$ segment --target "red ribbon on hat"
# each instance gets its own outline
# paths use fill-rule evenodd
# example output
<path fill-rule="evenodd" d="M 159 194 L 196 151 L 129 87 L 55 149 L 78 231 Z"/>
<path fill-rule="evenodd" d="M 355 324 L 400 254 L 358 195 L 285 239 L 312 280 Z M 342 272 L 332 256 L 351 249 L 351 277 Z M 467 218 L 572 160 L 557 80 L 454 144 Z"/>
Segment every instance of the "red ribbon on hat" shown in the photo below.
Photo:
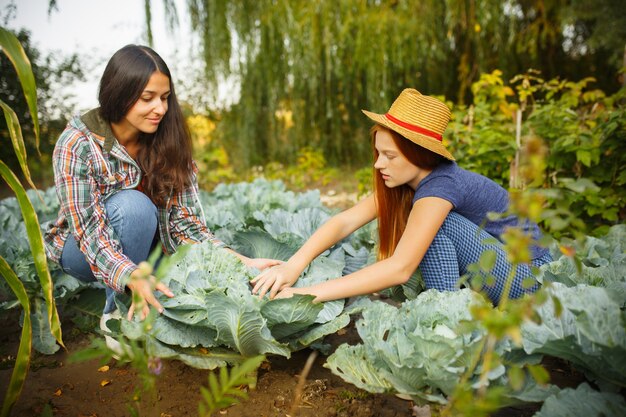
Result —
<path fill-rule="evenodd" d="M 412 131 L 435 139 L 442 142 L 442 135 L 419 126 L 404 122 L 394 117 L 386 112 L 385 117 L 392 122 L 402 127 Z"/>

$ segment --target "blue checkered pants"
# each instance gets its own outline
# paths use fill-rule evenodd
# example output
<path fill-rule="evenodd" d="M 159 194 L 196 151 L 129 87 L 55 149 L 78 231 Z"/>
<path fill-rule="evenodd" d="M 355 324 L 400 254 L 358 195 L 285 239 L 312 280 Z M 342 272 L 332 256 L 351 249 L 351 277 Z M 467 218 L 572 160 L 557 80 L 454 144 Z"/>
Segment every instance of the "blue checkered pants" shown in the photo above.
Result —
<path fill-rule="evenodd" d="M 499 242 L 493 242 L 494 238 L 488 233 L 466 218 L 455 212 L 450 212 L 419 265 L 427 289 L 433 288 L 442 291 L 452 291 L 458 289 L 459 278 L 467 273 L 467 267 L 471 264 L 477 263 L 484 250 L 494 250 L 498 256 L 493 268 L 490 272 L 495 278 L 495 282 L 488 283 L 483 281 L 482 289 L 494 303 L 498 304 L 507 278 L 513 266 L 507 260 L 503 245 Z M 538 283 L 529 288 L 522 288 L 522 282 L 527 278 L 533 276 L 529 265 L 518 265 L 516 275 L 510 291 L 509 298 L 518 298 L 524 294 L 533 292 L 538 289 Z M 551 255 L 547 254 L 530 262 L 534 266 L 539 266 L 552 260 Z M 490 239 L 490 243 L 482 243 L 486 239 Z"/>

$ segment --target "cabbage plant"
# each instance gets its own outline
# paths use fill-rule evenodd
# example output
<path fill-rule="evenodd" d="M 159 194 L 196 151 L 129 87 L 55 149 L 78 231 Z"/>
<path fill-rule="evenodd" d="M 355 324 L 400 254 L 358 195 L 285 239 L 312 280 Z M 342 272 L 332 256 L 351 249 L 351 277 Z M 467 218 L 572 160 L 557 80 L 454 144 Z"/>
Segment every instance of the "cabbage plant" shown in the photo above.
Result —
<path fill-rule="evenodd" d="M 224 249 L 216 248 L 209 242 L 189 246 L 185 253 L 170 260 L 174 265 L 169 269 L 162 280 L 176 295 L 172 298 L 161 296 L 160 301 L 164 308 L 163 314 L 157 317 L 147 333 L 142 330 L 141 323 L 121 319 L 121 331 L 127 338 L 143 341 L 148 355 L 181 360 L 193 367 L 211 369 L 261 354 L 271 354 L 289 357 L 292 351 L 308 346 L 346 326 L 351 318 L 344 310 L 344 299 L 323 303 L 313 303 L 313 296 L 297 295 L 288 299 L 269 300 L 267 296 L 262 299 L 251 293 L 250 281 L 255 275 L 255 271 L 249 269 L 236 257 Z M 296 286 L 310 285 L 341 275 L 344 265 L 343 260 L 330 257 L 320 257 L 313 262 L 298 281 Z M 279 243 L 266 236 L 265 245 L 270 247 Z M 124 314 L 127 310 L 123 303 L 117 304 Z"/>
<path fill-rule="evenodd" d="M 120 328 L 125 337 L 143 340 L 150 355 L 168 358 L 176 358 L 194 367 L 210 369 L 260 354 L 273 354 L 289 357 L 291 352 L 313 344 L 320 349 L 325 347 L 321 344 L 322 338 L 346 326 L 350 319 L 343 300 L 314 304 L 312 296 L 297 295 L 289 299 L 261 299 L 251 293 L 250 281 L 259 271 L 249 270 L 233 255 L 206 242 L 193 245 L 171 259 L 172 266 L 161 278 L 175 293 L 175 298 L 162 297 L 161 302 L 166 310 L 156 320 L 147 335 L 137 323 L 122 320 Z M 219 185 L 212 193 L 200 193 L 206 219 L 210 230 L 232 248 L 247 256 L 287 260 L 332 213 L 321 203 L 318 191 L 296 193 L 286 190 L 283 182 L 258 179 L 250 183 Z M 346 239 L 323 253 L 305 270 L 295 286 L 306 286 L 341 276 L 361 268 L 368 262 L 373 245 L 371 226 L 360 233 Z"/>
<path fill-rule="evenodd" d="M 579 284 L 574 287 L 567 287 L 560 283 L 554 283 L 546 290 L 550 296 L 545 304 L 535 307 L 541 323 L 526 322 L 521 329 L 523 348 L 527 354 L 543 354 L 565 359 L 584 372 L 588 378 L 595 381 L 605 388 L 613 390 L 617 387 L 626 387 L 626 320 L 621 301 L 615 300 L 615 294 L 604 288 Z"/>
<path fill-rule="evenodd" d="M 622 306 L 626 306 L 626 224 L 619 224 L 611 227 L 605 235 L 600 237 L 587 236 L 582 244 L 575 247 L 575 258 L 566 256 L 555 250 L 553 254 L 555 261 L 541 266 L 540 282 L 559 282 L 570 287 L 582 284 L 606 288 L 621 300 Z"/>
<path fill-rule="evenodd" d="M 626 415 L 626 402 L 622 396 L 616 393 L 600 392 L 593 390 L 587 383 L 583 383 L 575 389 L 569 388 L 564 389 L 546 399 L 539 412 L 535 413 L 533 417 L 591 417 L 620 416 Z"/>
<path fill-rule="evenodd" d="M 482 351 L 486 331 L 479 327 L 469 328 L 462 324 L 472 320 L 470 309 L 472 305 L 487 303 L 481 296 L 468 288 L 453 292 L 443 292 L 428 290 L 397 307 L 377 301 L 364 308 L 361 319 L 356 324 L 362 343 L 354 346 L 342 345 L 329 357 L 325 366 L 345 380 L 367 391 L 377 393 L 387 392 L 403 394 L 417 401 L 445 404 L 467 370 L 471 368 L 472 359 Z M 528 377 L 526 384 L 519 392 L 508 392 L 508 403 L 524 401 L 541 401 L 555 389 L 551 387 L 540 389 Z M 488 372 L 488 383 L 507 386 L 506 367 L 501 365 Z M 496 352 L 503 357 L 513 351 L 511 343 L 506 339 L 496 346 Z M 480 371 L 478 366 L 471 378 L 474 388 L 478 388 Z M 536 357 L 529 356 L 516 359 L 518 364 L 536 362 Z"/>
<path fill-rule="evenodd" d="M 200 196 L 208 226 L 215 234 L 237 251 L 252 257 L 265 257 L 286 260 L 333 213 L 321 203 L 318 190 L 299 193 L 288 191 L 283 182 L 258 179 L 249 183 L 221 184 L 212 192 L 201 191 Z M 42 353 L 51 354 L 59 349 L 56 339 L 51 336 L 47 322 L 45 298 L 28 242 L 25 224 L 20 215 L 20 205 L 16 198 L 0 199 L 0 254 L 15 272 L 25 289 L 32 306 L 29 316 L 33 324 L 32 337 L 33 348 Z M 67 307 L 65 311 L 73 310 L 83 313 L 76 318 L 87 322 L 86 316 L 95 317 L 100 316 L 104 300 L 103 284 L 97 283 L 85 284 L 66 274 L 56 264 L 48 263 L 53 285 L 53 294 L 58 305 Z M 370 261 L 373 245 L 374 223 L 320 255 L 319 264 L 329 265 L 336 261 L 336 265 L 343 265 L 343 270 L 329 272 L 325 278 L 335 277 L 358 270 Z M 54 187 L 39 191 L 29 190 L 27 194 L 41 223 L 41 229 L 45 230 L 48 223 L 56 218 L 59 205 Z M 0 280 L 0 293 L 5 301 L 0 303 L 0 309 L 14 308 L 21 305 L 4 282 Z M 333 302 L 324 308 L 329 312 L 332 305 L 336 311 L 341 311 L 344 302 Z M 310 269 L 312 278 L 325 272 L 319 269 Z M 240 276 L 249 278 L 256 271 L 249 271 Z"/>

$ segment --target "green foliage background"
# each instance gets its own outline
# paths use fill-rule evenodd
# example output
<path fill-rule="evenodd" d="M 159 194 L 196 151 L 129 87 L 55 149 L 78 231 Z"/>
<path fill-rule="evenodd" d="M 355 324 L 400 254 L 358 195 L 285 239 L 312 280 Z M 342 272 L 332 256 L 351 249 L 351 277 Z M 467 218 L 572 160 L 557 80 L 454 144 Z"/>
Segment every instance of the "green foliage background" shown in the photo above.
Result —
<path fill-rule="evenodd" d="M 551 201 L 562 205 L 553 208 L 562 221 L 553 228 L 564 230 L 573 223 L 592 232 L 605 223 L 624 221 L 624 95 L 620 75 L 626 41 L 626 10 L 618 0 L 540 0 L 478 1 L 357 0 L 323 1 L 265 0 L 256 1 L 196 0 L 183 3 L 165 0 L 166 22 L 152 22 L 154 1 L 146 0 L 147 42 L 152 43 L 151 24 L 164 24 L 173 29 L 186 18 L 195 37 L 192 56 L 204 64 L 201 76 L 193 79 L 194 91 L 216 97 L 219 84 L 232 84 L 232 106 L 205 108 L 191 95 L 184 108 L 192 129 L 204 189 L 222 183 L 261 177 L 284 180 L 294 188 L 325 186 L 333 181 L 351 179 L 358 184 L 358 194 L 367 193 L 371 179 L 371 147 L 367 132 L 371 124 L 360 112 L 362 108 L 384 113 L 402 88 L 410 87 L 446 99 L 454 114 L 446 138 L 461 166 L 488 176 L 507 187 L 511 182 L 511 168 L 519 149 L 530 138 L 542 139 L 549 151 L 545 188 L 565 190 L 564 194 L 552 194 Z M 40 101 L 42 157 L 29 160 L 34 179 L 42 188 L 51 185 L 50 152 L 70 113 L 71 97 L 59 96 L 54 85 L 78 81 L 84 77 L 76 55 L 58 58 L 45 57 L 30 44 L 29 33 L 22 31 L 18 36 L 32 60 Z M 26 109 L 11 70 L 0 74 L 0 96 L 26 118 L 24 133 L 28 150 L 35 152 Z M 11 152 L 3 148 L 0 155 L 11 168 L 18 166 Z M 516 132 L 516 119 L 521 118 L 521 132 Z M 60 6 L 51 0 L 50 13 Z M 8 133 L 0 125 L 0 138 Z M 174 74 L 179 80 L 188 74 Z"/>
<path fill-rule="evenodd" d="M 237 88 L 233 88 L 234 105 L 217 115 L 220 122 L 215 132 L 237 157 L 232 163 L 244 168 L 278 160 L 294 160 L 299 149 L 308 146 L 321 150 L 331 164 L 362 165 L 369 157 L 369 146 L 365 134 L 369 126 L 360 109 L 384 112 L 403 88 L 413 87 L 428 94 L 445 96 L 454 103 L 471 103 L 474 93 L 470 86 L 486 73 L 501 69 L 505 81 L 534 67 L 548 79 L 558 77 L 576 80 L 592 75 L 602 90 L 613 93 L 619 88 L 618 74 L 626 41 L 626 10 L 617 0 L 532 0 L 528 1 L 422 0 L 325 0 L 319 1 L 269 0 L 206 0 L 186 2 L 186 11 L 201 47 L 194 55 L 204 62 L 204 94 L 214 94 L 225 79 L 234 80 Z M 290 126 L 284 122 L 284 114 L 291 114 L 294 123 Z"/>
<path fill-rule="evenodd" d="M 606 232 L 607 225 L 623 222 L 626 216 L 626 90 L 622 89 L 613 95 L 607 97 L 603 91 L 593 88 L 594 79 L 586 78 L 578 82 L 557 79 L 545 80 L 533 73 L 517 76 L 509 83 L 504 82 L 500 70 L 489 74 L 483 74 L 478 82 L 471 85 L 475 95 L 471 105 L 453 106 L 453 119 L 448 129 L 448 142 L 460 166 L 487 176 L 507 188 L 511 185 L 511 170 L 520 147 L 516 142 L 516 119 L 521 116 L 520 143 L 521 147 L 531 139 L 540 139 L 547 149 L 546 170 L 542 188 L 555 191 L 547 194 L 547 203 L 544 218 L 552 217 L 550 230 L 559 232 L 572 226 L 592 234 Z"/>

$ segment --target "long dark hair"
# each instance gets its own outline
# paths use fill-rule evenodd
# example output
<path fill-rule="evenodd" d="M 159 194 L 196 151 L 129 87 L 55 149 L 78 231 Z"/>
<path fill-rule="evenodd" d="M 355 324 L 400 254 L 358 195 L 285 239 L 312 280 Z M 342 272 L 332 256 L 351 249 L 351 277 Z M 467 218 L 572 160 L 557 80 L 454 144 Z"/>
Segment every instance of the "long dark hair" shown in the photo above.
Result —
<path fill-rule="evenodd" d="M 127 45 L 115 53 L 108 62 L 100 82 L 99 94 L 100 114 L 107 123 L 119 123 L 140 97 L 151 76 L 157 71 L 169 77 L 170 93 L 167 99 L 168 109 L 154 134 L 139 133 L 140 148 L 137 161 L 143 172 L 144 180 L 143 185 L 144 191 L 156 205 L 164 205 L 170 194 L 181 191 L 190 184 L 193 171 L 191 137 L 176 96 L 170 72 L 165 62 L 154 50 L 145 46 Z"/>
<path fill-rule="evenodd" d="M 406 227 L 411 208 L 411 203 L 415 192 L 408 184 L 392 188 L 386 186 L 382 177 L 374 167 L 374 189 L 377 211 L 379 241 L 378 258 L 380 260 L 388 258 L 392 255 Z M 379 154 L 375 146 L 376 132 L 385 131 L 389 133 L 402 154 L 413 164 L 423 169 L 433 169 L 443 162 L 445 158 L 414 143 L 395 132 L 380 125 L 376 124 L 370 130 L 375 162 L 378 158 Z"/>

